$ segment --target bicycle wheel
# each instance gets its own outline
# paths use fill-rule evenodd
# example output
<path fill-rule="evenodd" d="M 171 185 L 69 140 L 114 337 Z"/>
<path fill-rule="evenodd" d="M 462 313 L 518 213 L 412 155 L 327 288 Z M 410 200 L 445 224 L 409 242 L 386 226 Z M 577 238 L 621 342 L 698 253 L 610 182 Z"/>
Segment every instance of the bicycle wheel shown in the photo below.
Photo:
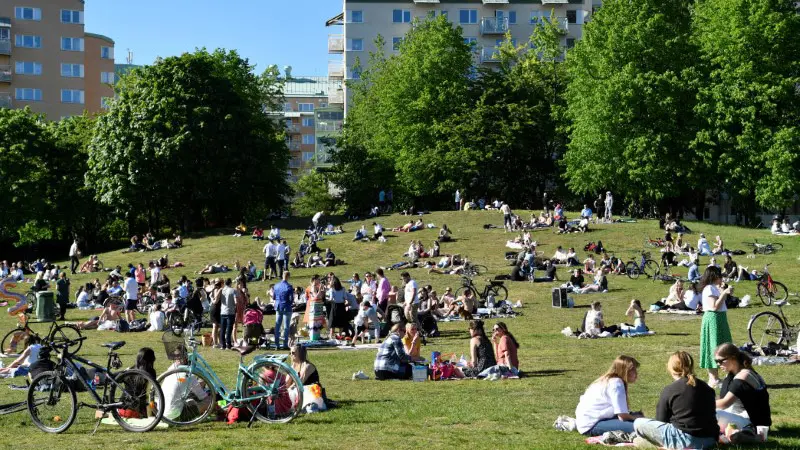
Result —
<path fill-rule="evenodd" d="M 34 424 L 43 431 L 51 433 L 60 433 L 66 431 L 72 424 L 76 417 L 78 408 L 76 395 L 72 387 L 68 384 L 67 380 L 54 371 L 49 371 L 40 374 L 34 378 L 28 389 L 27 398 L 27 405 L 29 414 Z"/>
<path fill-rule="evenodd" d="M 84 341 L 80 339 L 82 336 L 80 331 L 76 326 L 69 324 L 63 324 L 65 325 L 56 326 L 49 335 L 49 340 L 53 343 L 58 343 L 73 342 L 67 349 L 68 355 L 73 355 L 79 351 Z"/>
<path fill-rule="evenodd" d="M 631 279 L 636 279 L 638 278 L 640 274 L 640 270 L 638 266 L 635 262 L 632 261 L 627 263 L 625 267 L 627 276 Z"/>
<path fill-rule="evenodd" d="M 773 281 L 773 287 L 770 293 L 774 301 L 783 301 L 787 300 L 788 296 L 788 290 L 783 283 Z"/>
<path fill-rule="evenodd" d="M 653 278 L 660 273 L 660 267 L 658 263 L 653 260 L 647 259 L 643 267 L 643 271 L 648 278 Z"/>
<path fill-rule="evenodd" d="M 751 342 L 755 345 L 762 347 L 768 346 L 769 342 L 774 342 L 778 344 L 783 344 L 787 342 L 787 338 L 790 333 L 782 319 L 775 313 L 769 311 L 765 311 L 758 314 L 753 317 L 748 325 L 748 332 Z"/>
<path fill-rule="evenodd" d="M 163 416 L 165 404 L 163 391 L 158 383 L 150 374 L 138 369 L 129 369 L 118 373 L 110 382 L 109 403 L 121 406 L 111 410 L 112 416 L 123 429 L 133 432 L 146 432 L 155 428 Z"/>
<path fill-rule="evenodd" d="M 30 339 L 31 333 L 28 329 L 21 328 L 17 328 L 7 333 L 0 342 L 0 352 L 7 354 L 20 354 L 28 347 Z"/>
<path fill-rule="evenodd" d="M 250 411 L 260 421 L 272 423 L 285 423 L 290 421 L 301 412 L 303 404 L 303 386 L 297 374 L 291 367 L 277 361 L 264 360 L 256 362 L 249 367 L 239 386 L 239 393 L 245 398 L 258 397 L 257 400 L 249 401 L 245 403 Z"/>
<path fill-rule="evenodd" d="M 167 325 L 174 335 L 179 336 L 184 332 L 185 324 L 182 316 L 179 311 L 172 311 L 168 313 L 166 319 Z"/>
<path fill-rule="evenodd" d="M 165 411 L 162 419 L 170 425 L 181 426 L 193 425 L 202 421 L 209 415 L 216 405 L 216 391 L 212 388 L 212 384 L 202 375 L 192 371 L 188 368 L 178 368 L 162 374 L 157 380 L 163 389 L 173 395 L 169 409 Z M 174 405 L 179 405 L 181 410 L 171 409 Z"/>
<path fill-rule="evenodd" d="M 774 253 L 775 249 L 773 246 L 768 244 L 762 247 L 761 248 L 761 253 L 765 255 L 769 255 Z"/>
<path fill-rule="evenodd" d="M 455 293 L 455 298 L 457 299 L 462 295 L 463 295 L 466 290 L 471 290 L 472 292 L 472 299 L 476 299 L 480 298 L 478 293 L 476 289 L 473 287 L 464 287 L 462 286 L 457 289 Z"/>
<path fill-rule="evenodd" d="M 496 302 L 500 301 L 504 301 L 508 299 L 508 292 L 507 288 L 503 285 L 491 285 L 488 290 L 489 294 L 493 296 Z"/>
<path fill-rule="evenodd" d="M 773 299 L 773 295 L 767 288 L 765 284 L 759 283 L 757 286 L 757 294 L 759 298 L 765 306 L 771 305 Z"/>
<path fill-rule="evenodd" d="M 742 242 L 743 245 L 751 247 L 756 247 L 756 243 L 754 242 Z"/>
<path fill-rule="evenodd" d="M 147 295 L 143 295 L 137 303 L 137 311 L 142 314 L 148 314 L 151 312 L 151 308 L 155 305 L 155 302 L 151 296 Z"/>
<path fill-rule="evenodd" d="M 485 274 L 488 270 L 486 266 L 480 265 L 472 265 L 471 268 L 472 273 L 477 276 Z"/>
<path fill-rule="evenodd" d="M 770 243 L 772 244 L 768 244 L 775 250 L 779 250 L 783 249 L 783 244 L 779 243 Z"/>

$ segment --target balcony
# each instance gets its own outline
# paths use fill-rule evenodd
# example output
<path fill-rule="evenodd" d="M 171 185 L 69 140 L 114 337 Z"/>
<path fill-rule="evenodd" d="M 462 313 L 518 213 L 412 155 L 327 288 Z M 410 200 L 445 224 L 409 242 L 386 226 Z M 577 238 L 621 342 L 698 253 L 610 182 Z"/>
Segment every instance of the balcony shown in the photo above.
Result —
<path fill-rule="evenodd" d="M 292 169 L 298 169 L 302 167 L 302 162 L 300 158 L 292 158 L 289 163 L 289 168 Z"/>
<path fill-rule="evenodd" d="M 509 0 L 483 0 L 483 4 L 485 5 L 490 4 L 508 4 L 509 2 Z"/>
<path fill-rule="evenodd" d="M 11 108 L 13 104 L 12 103 L 12 98 L 10 93 L 0 93 L 0 108 Z"/>
<path fill-rule="evenodd" d="M 343 61 L 329 61 L 328 66 L 328 77 L 331 79 L 337 79 L 339 80 L 344 79 L 345 73 L 345 65 Z"/>
<path fill-rule="evenodd" d="M 489 47 L 481 49 L 480 57 L 480 63 L 500 63 L 500 58 L 499 49 L 494 47 Z"/>
<path fill-rule="evenodd" d="M 330 91 L 328 98 L 329 104 L 333 104 L 344 105 L 344 89 L 339 89 Z"/>
<path fill-rule="evenodd" d="M 292 125 L 287 125 L 286 128 L 287 133 L 292 134 L 299 134 L 300 132 L 300 127 L 296 124 L 290 124 Z"/>
<path fill-rule="evenodd" d="M 439 4 L 440 2 L 440 0 L 414 0 L 414 3 L 417 4 Z"/>
<path fill-rule="evenodd" d="M 332 34 L 328 36 L 328 50 L 329 54 L 340 54 L 344 53 L 345 47 L 345 40 L 343 34 Z"/>
<path fill-rule="evenodd" d="M 337 132 L 342 130 L 343 126 L 342 122 L 317 122 L 316 131 L 321 132 Z"/>
<path fill-rule="evenodd" d="M 0 39 L 0 55 L 11 55 L 11 43 L 10 39 Z"/>
<path fill-rule="evenodd" d="M 10 83 L 12 80 L 12 73 L 11 66 L 9 65 L 0 65 L 0 83 Z"/>
<path fill-rule="evenodd" d="M 543 5 L 554 4 L 568 4 L 569 2 L 569 0 L 541 0 Z"/>
<path fill-rule="evenodd" d="M 287 142 L 287 147 L 289 150 L 298 151 L 300 150 L 300 143 L 298 142 Z"/>
<path fill-rule="evenodd" d="M 509 29 L 509 19 L 506 17 L 501 18 L 491 17 L 485 17 L 481 19 L 480 27 L 480 31 L 481 35 L 502 35 L 506 33 Z"/>

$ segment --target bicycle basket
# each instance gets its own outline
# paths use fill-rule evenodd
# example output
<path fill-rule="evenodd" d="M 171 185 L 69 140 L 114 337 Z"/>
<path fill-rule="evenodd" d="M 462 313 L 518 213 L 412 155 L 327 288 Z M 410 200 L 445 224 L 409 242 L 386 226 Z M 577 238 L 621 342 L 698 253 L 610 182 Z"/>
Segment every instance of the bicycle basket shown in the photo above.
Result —
<path fill-rule="evenodd" d="M 168 360 L 185 360 L 188 358 L 187 347 L 183 335 L 176 335 L 170 331 L 168 331 L 162 334 L 162 342 L 165 348 L 166 356 Z"/>
<path fill-rule="evenodd" d="M 471 286 L 471 279 L 466 277 L 465 276 L 462 280 L 461 285 L 466 288 Z"/>

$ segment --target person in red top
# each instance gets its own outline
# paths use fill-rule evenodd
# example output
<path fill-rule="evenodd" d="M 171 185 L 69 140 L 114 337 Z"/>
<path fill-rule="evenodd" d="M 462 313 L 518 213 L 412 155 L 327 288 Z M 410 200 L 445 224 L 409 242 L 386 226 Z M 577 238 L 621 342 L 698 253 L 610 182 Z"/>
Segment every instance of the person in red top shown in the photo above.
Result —
<path fill-rule="evenodd" d="M 509 331 L 505 322 L 498 322 L 493 326 L 492 340 L 495 345 L 495 353 L 498 365 L 502 365 L 519 370 L 519 363 L 517 351 L 520 346 L 514 337 Z"/>

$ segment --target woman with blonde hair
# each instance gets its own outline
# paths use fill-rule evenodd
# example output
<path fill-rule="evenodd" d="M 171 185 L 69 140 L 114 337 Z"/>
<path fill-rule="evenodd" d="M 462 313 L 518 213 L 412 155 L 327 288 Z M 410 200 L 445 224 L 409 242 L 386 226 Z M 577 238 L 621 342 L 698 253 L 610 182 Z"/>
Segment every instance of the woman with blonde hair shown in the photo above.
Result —
<path fill-rule="evenodd" d="M 714 406 L 715 391 L 694 375 L 694 360 L 687 352 L 679 351 L 672 354 L 667 363 L 667 371 L 675 381 L 663 389 L 658 402 L 655 420 L 642 418 L 634 420 L 634 430 L 638 436 L 656 446 L 669 449 L 682 449 L 686 448 L 703 449 L 715 447 L 719 433 Z"/>
<path fill-rule="evenodd" d="M 637 381 L 639 362 L 630 356 L 620 355 L 614 361 L 608 371 L 590 385 L 582 396 L 576 409 L 576 424 L 578 431 L 582 434 L 590 436 L 598 436 L 609 431 L 619 431 L 630 433 L 634 431 L 633 421 L 642 415 L 630 413 L 628 389 L 628 385 Z"/>

